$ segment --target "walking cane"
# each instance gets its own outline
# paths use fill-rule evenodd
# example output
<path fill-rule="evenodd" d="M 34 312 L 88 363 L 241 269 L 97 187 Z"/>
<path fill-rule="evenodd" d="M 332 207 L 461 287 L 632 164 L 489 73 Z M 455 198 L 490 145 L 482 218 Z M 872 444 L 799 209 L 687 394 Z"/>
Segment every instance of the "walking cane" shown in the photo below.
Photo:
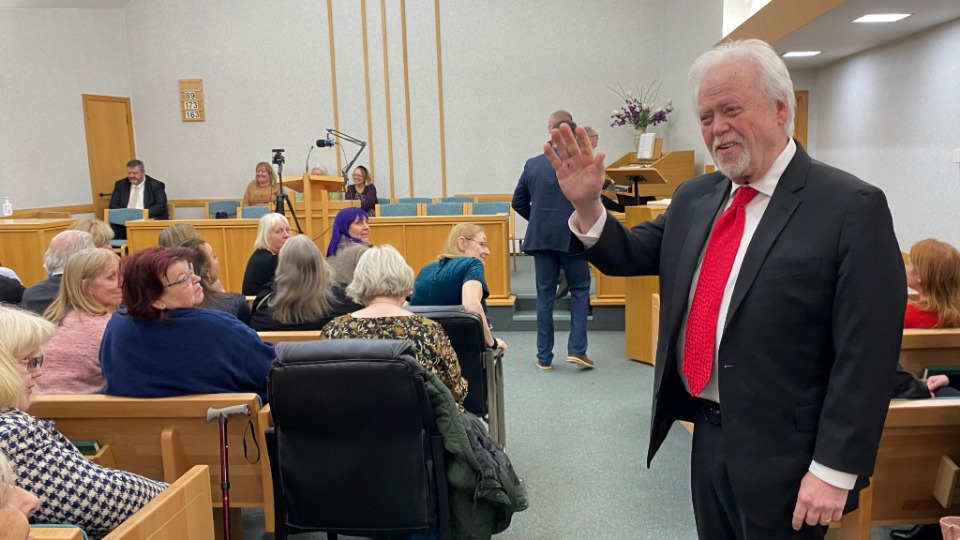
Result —
<path fill-rule="evenodd" d="M 221 477 L 221 483 L 223 514 L 223 540 L 231 540 L 229 509 L 229 477 L 228 454 L 227 421 L 229 416 L 236 415 L 242 415 L 249 416 L 250 412 L 248 405 L 237 405 L 218 409 L 208 408 L 206 415 L 206 422 L 210 424 L 215 418 L 219 421 Z"/>

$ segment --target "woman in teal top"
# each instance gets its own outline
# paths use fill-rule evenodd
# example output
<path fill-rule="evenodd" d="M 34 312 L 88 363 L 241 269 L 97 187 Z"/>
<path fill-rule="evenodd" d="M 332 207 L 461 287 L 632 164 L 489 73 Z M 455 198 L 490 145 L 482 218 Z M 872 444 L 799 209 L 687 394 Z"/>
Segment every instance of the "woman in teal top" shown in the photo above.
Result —
<path fill-rule="evenodd" d="M 489 295 L 489 290 L 485 280 L 483 261 L 490 253 L 487 243 L 487 237 L 482 227 L 471 223 L 462 223 L 453 227 L 445 243 L 444 250 L 439 256 L 437 261 L 429 264 L 422 268 L 416 279 L 410 301 L 410 305 L 462 305 L 465 311 L 478 314 L 482 318 L 485 341 L 488 347 L 507 350 L 507 345 L 503 340 L 493 338 L 487 321 L 485 300 Z"/>

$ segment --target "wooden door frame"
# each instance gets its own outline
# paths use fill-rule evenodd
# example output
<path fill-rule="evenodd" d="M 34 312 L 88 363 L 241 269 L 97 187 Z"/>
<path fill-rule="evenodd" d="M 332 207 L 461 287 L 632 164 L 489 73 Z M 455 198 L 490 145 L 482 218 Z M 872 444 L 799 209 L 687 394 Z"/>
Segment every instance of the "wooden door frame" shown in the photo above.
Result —
<path fill-rule="evenodd" d="M 100 207 L 100 198 L 99 193 L 93 183 L 94 169 L 90 146 L 91 134 L 91 127 L 88 112 L 88 104 L 92 101 L 100 101 L 122 103 L 126 105 L 127 123 L 127 129 L 130 148 L 132 152 L 131 160 L 136 158 L 136 152 L 134 139 L 133 124 L 131 105 L 131 101 L 129 97 L 124 97 L 86 94 L 82 94 L 82 103 L 84 118 L 84 123 L 88 160 L 89 178 L 92 201 L 96 218 L 100 218 L 96 214 Z"/>
<path fill-rule="evenodd" d="M 796 103 L 794 123 L 794 137 L 801 145 L 805 151 L 810 152 L 807 145 L 809 122 L 808 117 L 809 97 L 809 90 L 795 90 L 795 95 Z M 802 126 L 802 133 L 798 133 L 797 126 Z"/>

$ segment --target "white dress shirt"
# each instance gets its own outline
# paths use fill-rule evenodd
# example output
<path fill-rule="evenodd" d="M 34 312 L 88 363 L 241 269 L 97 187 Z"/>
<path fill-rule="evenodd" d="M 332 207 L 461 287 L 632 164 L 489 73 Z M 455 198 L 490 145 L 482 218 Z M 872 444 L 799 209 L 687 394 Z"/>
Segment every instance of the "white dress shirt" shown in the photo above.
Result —
<path fill-rule="evenodd" d="M 700 397 L 721 403 L 718 381 L 718 371 L 717 358 L 725 327 L 726 319 L 732 295 L 745 253 L 783 173 L 795 154 L 797 148 L 795 143 L 791 138 L 788 144 L 776 159 L 769 170 L 758 180 L 749 185 L 759 192 L 745 207 L 745 222 L 743 234 L 721 301 L 717 322 L 716 335 L 721 337 L 715 340 L 712 372 L 709 379 Z M 856 480 L 856 475 L 834 470 L 813 461 L 809 470 L 819 478 L 832 485 L 845 489 L 852 489 Z M 607 214 L 604 212 L 595 224 L 584 234 L 579 233 L 579 218 L 575 211 L 568 220 L 569 227 L 588 250 L 597 242 L 605 224 Z M 689 385 L 682 371 L 682 366 L 687 317 L 683 317 L 677 345 L 677 368 L 686 388 L 689 389 Z M 687 313 L 692 302 L 698 281 L 704 252 L 706 248 L 705 243 L 688 294 Z M 732 203 L 734 191 L 741 186 L 732 184 L 725 203 L 714 218 L 714 222 Z"/>
<path fill-rule="evenodd" d="M 145 182 L 145 178 L 138 184 L 134 185 L 131 181 L 131 190 L 127 208 L 140 209 L 144 209 L 143 200 L 143 194 Z"/>

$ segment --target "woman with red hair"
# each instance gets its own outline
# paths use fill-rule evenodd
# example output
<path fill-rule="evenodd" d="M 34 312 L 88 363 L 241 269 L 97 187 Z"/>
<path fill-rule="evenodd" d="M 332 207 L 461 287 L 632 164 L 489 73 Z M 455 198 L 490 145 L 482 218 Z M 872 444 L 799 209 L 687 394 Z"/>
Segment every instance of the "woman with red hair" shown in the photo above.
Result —
<path fill-rule="evenodd" d="M 191 263 L 192 251 L 185 248 L 165 248 L 155 247 L 139 251 L 124 259 L 122 266 L 124 308 L 113 315 L 104 332 L 100 354 L 100 362 L 107 385 L 103 393 L 131 397 L 162 397 L 206 393 L 256 392 L 266 401 L 265 378 L 274 355 L 273 345 L 261 341 L 255 332 L 231 314 L 198 307 L 203 299 L 203 289 Z"/>

